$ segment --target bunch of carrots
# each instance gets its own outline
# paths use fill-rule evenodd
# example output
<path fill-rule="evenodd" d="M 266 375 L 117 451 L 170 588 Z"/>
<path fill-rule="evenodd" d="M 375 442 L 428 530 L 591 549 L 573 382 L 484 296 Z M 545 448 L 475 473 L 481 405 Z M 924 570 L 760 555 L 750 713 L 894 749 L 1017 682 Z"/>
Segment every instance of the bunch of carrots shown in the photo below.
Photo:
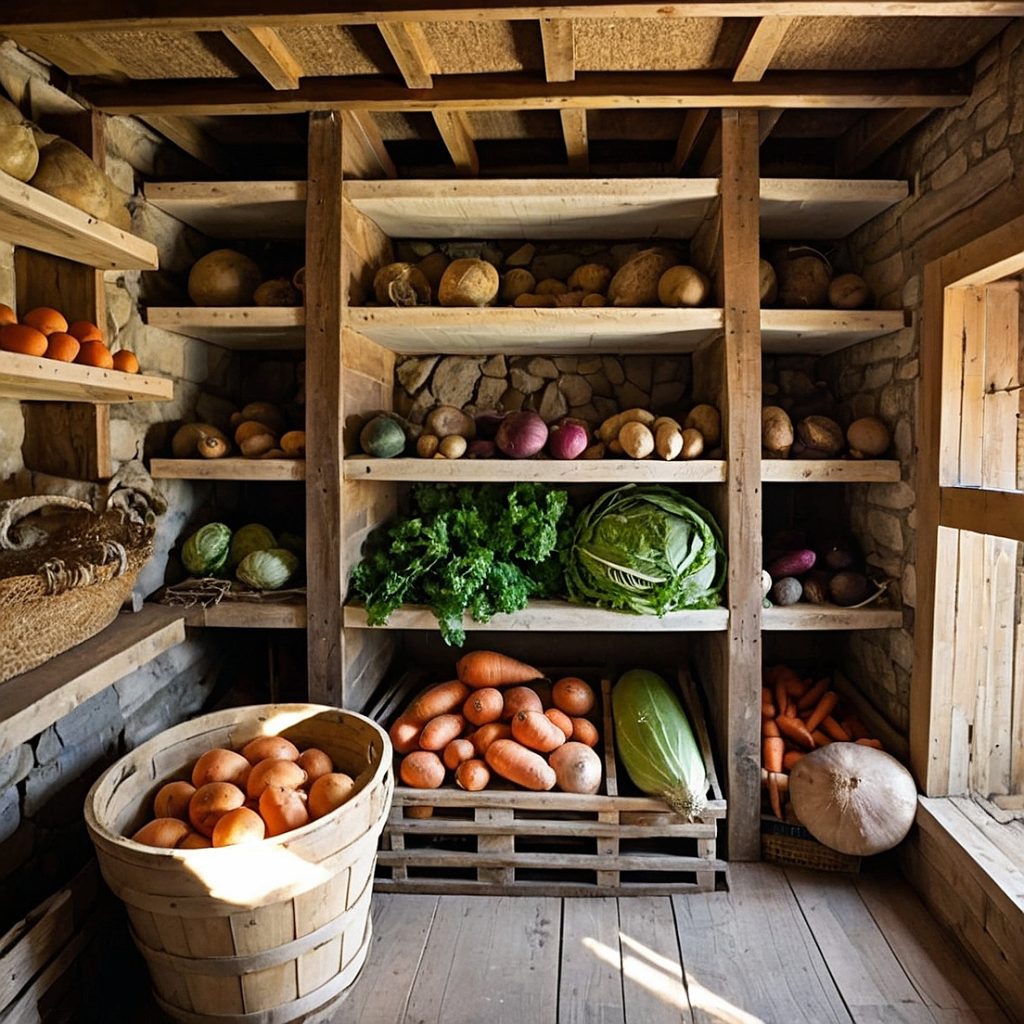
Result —
<path fill-rule="evenodd" d="M 762 784 L 767 790 L 772 811 L 778 818 L 783 819 L 782 805 L 789 788 L 789 772 L 810 751 L 833 742 L 852 742 L 882 750 L 882 742 L 870 736 L 862 721 L 854 714 L 844 714 L 839 694 L 829 686 L 831 681 L 828 676 L 815 681 L 810 678 L 802 678 L 788 666 L 778 665 L 765 669 L 761 694 L 762 746 Z"/>

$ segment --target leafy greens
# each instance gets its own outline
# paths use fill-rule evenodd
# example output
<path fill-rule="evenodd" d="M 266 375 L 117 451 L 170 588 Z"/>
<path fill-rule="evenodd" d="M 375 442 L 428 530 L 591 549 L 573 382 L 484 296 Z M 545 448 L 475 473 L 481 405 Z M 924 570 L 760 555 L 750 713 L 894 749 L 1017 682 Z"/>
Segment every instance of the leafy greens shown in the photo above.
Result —
<path fill-rule="evenodd" d="M 530 598 L 563 594 L 563 562 L 572 531 L 567 491 L 540 484 L 524 483 L 507 486 L 492 484 L 477 485 L 418 484 L 411 490 L 409 515 L 375 530 L 369 540 L 365 556 L 352 572 L 352 590 L 365 601 L 369 625 L 384 625 L 393 611 L 406 602 L 426 604 L 435 612 L 444 642 L 458 646 L 464 642 L 463 613 L 468 610 L 475 621 L 486 622 L 497 612 L 514 612 L 525 608 Z"/>
<path fill-rule="evenodd" d="M 724 582 L 726 562 L 720 530 L 712 516 L 701 505 L 668 487 L 627 485 L 604 494 L 579 514 L 564 576 L 571 601 L 660 616 L 672 610 L 717 607 Z"/>

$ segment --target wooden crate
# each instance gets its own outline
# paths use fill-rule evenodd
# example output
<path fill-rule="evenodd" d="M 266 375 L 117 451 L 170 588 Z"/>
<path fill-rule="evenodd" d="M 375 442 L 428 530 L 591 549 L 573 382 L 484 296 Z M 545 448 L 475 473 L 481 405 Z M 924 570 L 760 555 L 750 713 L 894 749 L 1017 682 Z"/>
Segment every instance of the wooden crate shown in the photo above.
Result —
<path fill-rule="evenodd" d="M 726 806 L 714 767 L 708 735 L 694 684 L 686 671 L 679 672 L 683 701 L 703 753 L 709 780 L 709 801 L 702 817 L 688 822 L 659 799 L 621 794 L 616 764 L 608 675 L 601 680 L 605 778 L 601 794 L 583 795 L 556 792 L 538 793 L 495 786 L 474 794 L 448 784 L 434 791 L 398 786 L 378 857 L 377 890 L 389 892 L 580 896 L 587 895 L 647 895 L 712 890 L 728 865 L 717 857 L 718 822 L 726 818 Z M 381 708 L 387 720 L 409 701 L 409 689 L 404 687 Z M 407 808 L 432 807 L 430 818 L 408 817 Z"/>

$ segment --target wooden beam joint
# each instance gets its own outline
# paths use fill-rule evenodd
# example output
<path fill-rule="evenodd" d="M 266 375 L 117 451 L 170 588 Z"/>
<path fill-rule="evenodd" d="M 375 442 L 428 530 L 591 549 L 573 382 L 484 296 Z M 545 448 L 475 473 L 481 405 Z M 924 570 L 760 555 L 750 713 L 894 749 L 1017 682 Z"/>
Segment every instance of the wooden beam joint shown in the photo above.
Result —
<path fill-rule="evenodd" d="M 285 45 L 272 27 L 225 28 L 222 33 L 250 63 L 274 90 L 295 90 L 304 74 L 302 67 Z"/>

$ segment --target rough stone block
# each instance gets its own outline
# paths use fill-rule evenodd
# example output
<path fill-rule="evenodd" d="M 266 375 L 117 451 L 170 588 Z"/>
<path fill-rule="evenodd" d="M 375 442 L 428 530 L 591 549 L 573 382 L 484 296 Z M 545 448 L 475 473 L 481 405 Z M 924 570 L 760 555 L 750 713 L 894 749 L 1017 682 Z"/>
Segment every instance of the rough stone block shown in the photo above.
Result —
<path fill-rule="evenodd" d="M 653 370 L 653 359 L 649 356 L 625 356 L 624 361 L 624 370 L 627 380 L 641 391 L 650 393 Z"/>
<path fill-rule="evenodd" d="M 904 565 L 901 581 L 901 587 L 902 597 L 905 604 L 911 607 L 916 607 L 916 569 L 913 563 L 908 563 Z"/>
<path fill-rule="evenodd" d="M 1004 95 L 995 91 L 995 84 L 992 85 L 993 93 L 978 107 L 974 117 L 974 129 L 979 131 L 994 123 L 1007 109 L 1007 100 Z"/>
<path fill-rule="evenodd" d="M 432 389 L 437 402 L 454 406 L 460 408 L 472 401 L 474 391 L 481 372 L 482 359 L 451 356 L 442 359 L 434 371 L 432 382 Z"/>
<path fill-rule="evenodd" d="M 902 553 L 904 549 L 904 541 L 902 523 L 899 517 L 890 513 L 871 509 L 867 517 L 867 531 L 874 545 L 898 553 Z"/>
<path fill-rule="evenodd" d="M 188 672 L 170 685 L 162 689 L 143 705 L 125 723 L 124 738 L 127 748 L 133 748 L 168 728 L 191 717 L 201 709 L 212 692 L 216 682 L 216 675 L 209 662 L 197 667 L 198 672 Z"/>
<path fill-rule="evenodd" d="M 405 358 L 396 368 L 396 375 L 399 382 L 406 392 L 413 395 L 426 384 L 439 358 L 438 356 Z"/>
<path fill-rule="evenodd" d="M 23 469 L 23 463 L 21 449 L 24 438 L 24 421 L 20 402 L 16 400 L 0 399 L 0 480 L 5 480 L 13 476 Z"/>
<path fill-rule="evenodd" d="M 508 371 L 507 360 L 503 354 L 497 354 L 490 357 L 482 364 L 481 369 L 482 374 L 489 377 L 498 378 L 506 378 Z"/>
<path fill-rule="evenodd" d="M 513 388 L 525 394 L 531 394 L 543 387 L 545 382 L 544 378 L 532 374 L 523 368 L 518 366 L 512 368 L 509 378 L 510 383 Z"/>
<path fill-rule="evenodd" d="M 612 356 L 606 356 L 602 358 L 604 374 L 612 385 L 620 385 L 624 383 L 626 378 L 622 362 L 618 359 Z"/>
<path fill-rule="evenodd" d="M 896 375 L 898 380 L 916 380 L 920 375 L 920 365 L 919 360 L 913 359 L 900 366 Z"/>
<path fill-rule="evenodd" d="M 20 800 L 17 786 L 9 786 L 0 793 L 0 844 L 4 843 L 11 838 L 21 824 Z"/>
<path fill-rule="evenodd" d="M 527 372 L 534 376 L 546 379 L 556 379 L 559 375 L 559 371 L 554 361 L 545 357 L 533 357 L 528 362 L 526 368 Z"/>
<path fill-rule="evenodd" d="M 507 387 L 507 381 L 502 378 L 483 376 L 477 388 L 476 403 L 481 410 L 497 409 L 503 395 Z"/>
<path fill-rule="evenodd" d="M 872 364 L 865 370 L 863 386 L 865 390 L 874 391 L 891 382 L 893 378 L 894 363 L 891 359 L 883 362 Z"/>
<path fill-rule="evenodd" d="M 894 483 L 869 485 L 868 492 L 869 501 L 873 504 L 889 509 L 905 511 L 913 507 L 915 500 L 914 490 L 906 483 L 901 481 Z"/>
<path fill-rule="evenodd" d="M 23 743 L 18 746 L 0 758 L 0 789 L 15 786 L 26 778 L 35 763 L 32 747 L 27 743 Z"/>
<path fill-rule="evenodd" d="M 1009 127 L 1009 120 L 1003 117 L 990 127 L 985 135 L 985 145 L 989 151 L 993 151 L 999 148 L 1003 143 L 1007 136 Z"/>
<path fill-rule="evenodd" d="M 589 404 L 593 394 L 592 385 L 583 377 L 576 374 L 567 374 L 558 381 L 558 385 L 570 406 L 579 406 Z"/>
<path fill-rule="evenodd" d="M 967 172 L 968 162 L 966 153 L 962 150 L 957 150 L 936 169 L 928 183 L 928 187 L 932 189 L 942 189 L 951 184 Z"/>

